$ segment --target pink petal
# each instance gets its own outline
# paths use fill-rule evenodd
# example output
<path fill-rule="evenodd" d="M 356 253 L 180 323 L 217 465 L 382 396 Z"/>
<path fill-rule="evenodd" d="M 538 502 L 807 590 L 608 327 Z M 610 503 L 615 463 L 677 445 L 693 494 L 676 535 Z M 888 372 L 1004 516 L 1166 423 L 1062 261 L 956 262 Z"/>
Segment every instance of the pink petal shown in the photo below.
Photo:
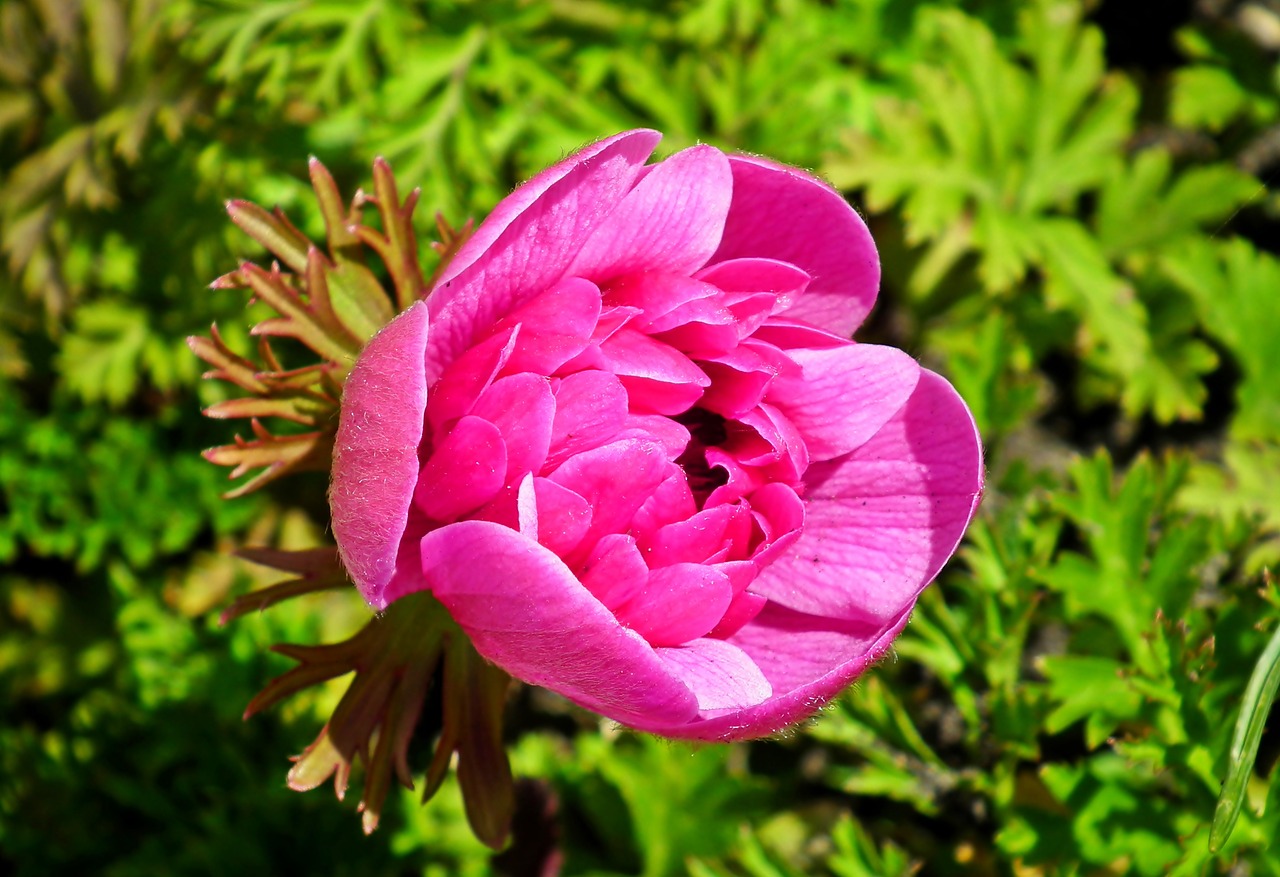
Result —
<path fill-rule="evenodd" d="M 725 504 L 703 509 L 690 517 L 661 527 L 639 542 L 649 565 L 654 568 L 682 562 L 704 562 L 725 546 L 727 539 L 731 538 L 730 525 L 740 519 L 744 522 L 750 522 L 750 509 L 740 504 Z"/>
<path fill-rule="evenodd" d="M 663 323 L 672 312 L 689 303 L 723 296 L 716 286 L 692 279 L 687 276 L 656 272 L 643 272 L 624 276 L 609 286 L 604 299 L 609 305 L 635 308 L 638 312 L 629 325 L 647 333 L 671 327 L 677 323 Z M 660 328 L 655 329 L 655 324 L 660 324 Z"/>
<path fill-rule="evenodd" d="M 519 325 L 521 330 L 510 360 L 505 367 L 506 373 L 527 372 L 550 375 L 586 348 L 598 323 L 601 311 L 601 294 L 597 286 L 580 278 L 567 278 L 516 310 L 497 324 L 496 331 L 503 331 Z"/>
<path fill-rule="evenodd" d="M 767 403 L 762 403 L 736 421 L 728 424 L 729 437 L 722 447 L 745 463 L 755 465 L 778 464 L 771 468 L 779 480 L 790 482 L 806 471 L 809 464 L 808 451 L 804 438 L 794 424 L 776 407 Z M 757 439 L 763 439 L 768 448 L 762 453 Z"/>
<path fill-rule="evenodd" d="M 667 524 L 688 519 L 698 510 L 684 471 L 672 464 L 665 479 L 650 493 L 631 521 L 632 529 L 638 540 L 648 539 L 654 531 Z"/>
<path fill-rule="evenodd" d="M 555 408 L 547 467 L 554 467 L 572 455 L 606 443 L 614 438 L 623 428 L 627 413 L 627 393 L 618 378 L 611 373 L 597 370 L 588 370 L 569 375 L 561 380 L 554 390 Z"/>
<path fill-rule="evenodd" d="M 690 359 L 674 348 L 631 328 L 623 328 L 600 346 L 613 372 L 618 375 L 628 392 L 632 410 L 671 415 L 682 413 L 692 407 L 710 381 Z"/>
<path fill-rule="evenodd" d="M 915 388 L 922 368 L 914 359 L 898 349 L 877 345 L 849 343 L 840 347 L 817 350 L 796 349 L 788 353 L 800 367 L 800 374 L 780 374 L 770 386 L 766 398 L 783 412 L 804 438 L 811 462 L 831 459 L 857 448 L 875 434 L 892 415 L 901 409 Z"/>
<path fill-rule="evenodd" d="M 496 497 L 506 481 L 507 451 L 498 428 L 483 418 L 469 415 L 460 419 L 449 434 L 433 452 L 423 468 L 414 496 L 415 504 L 434 520 L 442 522 L 452 521 L 489 503 Z"/>
<path fill-rule="evenodd" d="M 842 346 L 848 343 L 848 337 L 802 322 L 789 319 L 791 314 L 780 317 L 770 317 L 753 335 L 753 339 L 770 345 L 784 351 L 796 348 L 811 348 L 816 349 Z"/>
<path fill-rule="evenodd" d="M 685 426 L 666 416 L 654 414 L 629 414 L 624 421 L 624 428 L 618 437 L 648 438 L 660 445 L 669 459 L 674 460 L 684 452 L 691 439 L 689 431 Z"/>
<path fill-rule="evenodd" d="M 591 507 L 581 496 L 545 478 L 533 478 L 532 483 L 536 505 L 537 541 L 559 556 L 564 556 L 579 544 L 589 528 L 593 516 Z"/>
<path fill-rule="evenodd" d="M 757 617 L 768 603 L 767 598 L 745 590 L 736 594 L 721 620 L 707 636 L 719 639 L 728 639 Z"/>
<path fill-rule="evenodd" d="M 682 324 L 660 333 L 655 333 L 656 338 L 694 358 L 714 357 L 733 349 L 740 339 L 739 334 L 741 327 L 730 310 L 723 307 L 701 303 L 696 307 L 682 308 L 678 317 L 686 321 Z"/>
<path fill-rule="evenodd" d="M 593 510 L 593 522 L 584 541 L 589 544 L 609 533 L 626 531 L 636 512 L 668 475 L 673 466 L 654 442 L 638 439 L 626 439 L 586 451 L 569 459 L 549 475 L 550 479 L 584 498 Z"/>
<path fill-rule="evenodd" d="M 804 477 L 808 489 L 804 528 L 795 545 L 763 570 L 753 589 L 784 605 L 803 613 L 884 625 L 911 606 L 920 590 L 933 579 L 954 551 L 981 498 L 983 475 L 981 446 L 972 417 L 955 390 L 941 377 L 924 370 L 910 400 L 875 436 L 850 455 L 812 466 Z"/>
<path fill-rule="evenodd" d="M 635 727 L 672 738 L 728 741 L 754 738 L 774 733 L 805 719 L 838 694 L 885 653 L 910 616 L 907 610 L 884 628 L 801 615 L 769 603 L 761 613 L 726 642 L 741 649 L 748 660 L 762 672 L 773 692 L 767 699 L 753 706 L 702 713 L 692 722 L 672 723 L 655 720 Z"/>
<path fill-rule="evenodd" d="M 653 721 L 682 725 L 697 713 L 695 696 L 669 671 L 642 637 L 624 628 L 551 551 L 504 526 L 484 521 L 464 521 L 431 532 L 420 541 L 424 586 L 444 605 L 481 655 L 525 682 L 557 691 L 582 706 L 628 724 Z"/>
<path fill-rule="evenodd" d="M 880 279 L 879 259 L 865 223 L 839 193 L 820 180 L 799 170 L 755 157 L 737 155 L 729 156 L 733 174 L 733 198 L 720 247 L 712 258 L 712 263 L 740 257 L 764 257 L 791 263 L 813 277 L 810 286 L 786 314 L 848 337 L 867 315 L 875 301 Z"/>
<path fill-rule="evenodd" d="M 427 298 L 434 327 L 426 358 L 428 377 L 433 382 L 450 362 L 475 343 L 475 337 L 519 306 L 567 276 L 569 266 L 590 235 L 627 197 L 661 135 L 652 130 L 628 131 L 589 146 L 523 184 L 499 204 L 450 263 Z"/>
<path fill-rule="evenodd" d="M 470 413 L 479 395 L 488 388 L 513 353 L 519 333 L 518 326 L 485 339 L 452 363 L 441 378 L 432 386 L 426 412 L 432 434 L 441 432 L 454 420 Z"/>
<path fill-rule="evenodd" d="M 419 468 L 418 449 L 423 434 L 423 413 L 427 400 L 427 384 L 422 362 L 428 334 L 428 315 L 426 306 L 416 303 L 389 323 L 370 340 L 347 379 L 334 448 L 330 501 L 333 529 L 345 567 L 367 601 L 381 608 L 381 592 L 394 573 L 397 550 L 406 526 Z"/>
<path fill-rule="evenodd" d="M 584 586 L 604 605 L 612 611 L 624 604 L 643 589 L 648 579 L 649 570 L 632 536 L 625 534 L 608 534 L 600 539 L 592 550 L 580 572 L 580 578 Z"/>
<path fill-rule="evenodd" d="M 721 620 L 732 599 L 733 593 L 727 576 L 710 566 L 698 563 L 679 563 L 650 571 L 647 582 L 640 592 L 614 611 L 619 621 L 642 636 L 654 646 L 671 646 L 683 644 L 706 634 Z"/>
<path fill-rule="evenodd" d="M 736 419 L 745 415 L 760 403 L 768 386 L 777 372 L 768 361 L 748 346 L 740 345 L 732 350 L 713 359 L 699 361 L 699 366 L 712 382 L 698 402 L 699 407 L 719 414 L 728 419 Z"/>
<path fill-rule="evenodd" d="M 645 271 L 664 271 L 686 275 L 702 267 L 719 245 L 732 194 L 732 183 L 728 160 L 717 148 L 703 145 L 683 150 L 653 166 L 614 211 L 593 232 L 574 261 L 570 273 L 601 283 L 622 275 Z"/>
<path fill-rule="evenodd" d="M 752 558 L 761 569 L 777 556 L 788 549 L 796 541 L 804 525 L 805 515 L 805 505 L 792 488 L 779 482 L 770 482 L 752 493 L 749 498 L 752 512 L 759 524 L 764 537 Z"/>
<path fill-rule="evenodd" d="M 707 713 L 724 710 L 738 711 L 755 706 L 767 700 L 772 695 L 772 688 L 758 666 L 742 650 L 728 642 L 710 639 L 698 639 L 676 648 L 660 648 L 656 650 L 659 657 L 672 673 L 691 689 L 697 699 L 700 712 Z"/>
<path fill-rule="evenodd" d="M 792 264 L 774 259 L 748 257 L 716 262 L 696 274 L 696 279 L 716 286 L 726 292 L 746 293 L 753 292 L 768 292 L 774 297 L 776 307 L 771 309 L 775 312 L 783 311 L 791 307 L 808 286 L 811 280 L 809 274 Z"/>
<path fill-rule="evenodd" d="M 521 373 L 498 379 L 480 395 L 472 411 L 475 416 L 483 418 L 498 427 L 506 449 L 507 467 L 503 483 L 517 480 L 526 473 L 541 471 L 549 451 L 556 408 L 549 381 L 546 377 L 528 373 Z"/>

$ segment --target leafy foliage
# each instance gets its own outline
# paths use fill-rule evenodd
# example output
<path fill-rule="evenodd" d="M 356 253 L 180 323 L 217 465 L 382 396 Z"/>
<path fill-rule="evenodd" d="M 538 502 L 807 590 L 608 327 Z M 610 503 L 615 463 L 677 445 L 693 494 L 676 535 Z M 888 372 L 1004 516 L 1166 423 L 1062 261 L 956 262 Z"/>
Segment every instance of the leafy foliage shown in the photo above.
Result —
<path fill-rule="evenodd" d="M 1280 593 L 1263 569 L 1280 561 L 1280 308 L 1276 15 L 1265 3 L 1207 2 L 1127 30 L 1125 0 L 692 0 L 500 2 L 273 0 L 11 0 L 0 5 L 0 788 L 0 869 L 10 873 L 502 873 L 751 875 L 1280 873 L 1269 846 L 1280 832 L 1275 728 L 1263 731 L 1254 765 L 1233 762 L 1232 731 L 1248 681 L 1280 619 Z M 447 247 L 518 181 L 585 141 L 637 124 L 663 129 L 671 150 L 702 140 L 818 169 L 866 209 L 884 259 L 882 302 L 859 338 L 904 346 L 952 379 L 973 408 L 988 445 L 989 493 L 958 560 L 925 595 L 895 653 L 820 717 L 781 740 L 697 750 L 614 731 L 545 694 L 519 689 L 509 701 L 507 735 L 517 780 L 514 846 L 496 857 L 472 837 L 461 791 L 446 770 L 430 807 L 391 797 L 378 835 L 363 840 L 343 804 L 281 789 L 279 759 L 302 751 L 345 692 L 340 678 L 245 724 L 239 716 L 264 681 L 291 668 L 268 644 L 343 639 L 370 620 L 354 593 L 281 577 L 230 557 L 242 545 L 264 547 L 255 557 L 310 557 L 324 542 L 323 479 L 249 480 L 234 501 L 199 449 L 230 465 L 273 465 L 284 446 L 317 468 L 350 355 L 430 279 L 408 272 L 405 254 L 436 237 Z M 1209 827 L 1229 764 L 1240 821 L 1211 853 Z M 263 431 L 239 440 L 198 410 L 258 421 Z M 366 313 L 349 306 L 371 284 L 386 290 L 387 307 Z M 426 764 L 437 739 L 409 739 L 408 764 Z M 190 343 L 224 382 L 204 381 L 185 340 Z M 297 591 L 315 592 L 264 613 L 249 612 Z M 289 312 L 258 337 L 269 304 Z"/>

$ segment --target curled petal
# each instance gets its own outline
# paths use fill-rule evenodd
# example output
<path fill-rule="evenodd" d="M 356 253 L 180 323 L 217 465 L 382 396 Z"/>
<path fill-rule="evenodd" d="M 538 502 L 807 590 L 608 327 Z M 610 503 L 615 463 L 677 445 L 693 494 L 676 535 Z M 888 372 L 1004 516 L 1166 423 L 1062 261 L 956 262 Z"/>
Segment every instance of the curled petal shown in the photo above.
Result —
<path fill-rule="evenodd" d="M 468 636 L 479 653 L 519 679 L 557 691 L 581 705 L 628 724 L 655 720 L 680 725 L 693 718 L 698 708 L 694 694 L 669 671 L 641 636 L 623 627 L 552 552 L 507 527 L 484 521 L 464 521 L 433 531 L 420 541 L 424 582 Z"/>
<path fill-rule="evenodd" d="M 615 333 L 600 347 L 612 371 L 617 374 L 628 391 L 631 405 L 634 409 L 667 415 L 681 414 L 694 405 L 711 380 L 683 353 L 634 329 L 624 328 Z"/>
<path fill-rule="evenodd" d="M 570 375 L 561 380 L 554 390 L 555 408 L 547 465 L 556 466 L 575 453 L 602 445 L 613 439 L 623 428 L 627 415 L 628 400 L 626 390 L 616 376 L 608 372 L 592 369 Z"/>
<path fill-rule="evenodd" d="M 416 505 L 434 520 L 444 522 L 451 521 L 492 501 L 503 488 L 507 467 L 507 450 L 497 426 L 477 416 L 469 415 L 461 418 L 424 466 L 414 496 Z"/>
<path fill-rule="evenodd" d="M 703 715 L 717 711 L 736 711 L 755 706 L 767 700 L 772 693 L 772 688 L 757 664 L 741 649 L 725 641 L 708 639 L 699 639 L 679 647 L 657 649 L 659 656 L 694 692 Z"/>
<path fill-rule="evenodd" d="M 606 534 L 625 531 L 638 510 L 674 468 L 658 445 L 642 439 L 625 439 L 573 456 L 548 476 L 550 480 L 582 497 L 594 510 L 592 525 L 585 540 L 590 545 Z"/>
<path fill-rule="evenodd" d="M 756 157 L 736 155 L 729 157 L 733 175 L 733 200 L 720 246 L 711 263 L 745 257 L 764 257 L 790 263 L 813 278 L 807 290 L 785 314 L 792 319 L 807 321 L 847 338 L 871 310 L 878 292 L 880 273 L 878 254 L 866 225 L 836 190 L 805 172 Z"/>
<path fill-rule="evenodd" d="M 847 344 L 842 346 L 815 350 L 801 349 L 789 351 L 790 358 L 800 366 L 799 374 L 780 374 L 769 388 L 766 398 L 780 409 L 803 436 L 811 461 L 828 460 L 854 450 L 876 433 L 903 405 L 912 394 L 921 373 L 920 365 L 907 354 L 895 348 L 864 344 Z"/>
<path fill-rule="evenodd" d="M 556 407 L 548 378 L 533 373 L 520 373 L 498 379 L 478 398 L 472 410 L 473 415 L 483 418 L 499 428 L 506 450 L 507 467 L 503 483 L 511 483 L 526 473 L 540 471 L 547 457 L 551 440 Z"/>
<path fill-rule="evenodd" d="M 981 498 L 983 474 L 981 446 L 971 415 L 954 389 L 934 373 L 924 370 L 908 402 L 865 444 L 846 456 L 812 466 L 804 477 L 808 489 L 804 528 L 796 543 L 764 570 L 753 589 L 796 611 L 837 619 L 865 621 L 880 627 L 910 608 L 921 589 L 934 578 L 955 549 Z"/>
<path fill-rule="evenodd" d="M 732 589 L 727 576 L 709 565 L 698 563 L 680 563 L 652 570 L 643 589 L 615 612 L 618 620 L 638 633 L 655 646 L 670 646 L 683 644 L 706 634 L 721 620 L 732 599 Z"/>
<path fill-rule="evenodd" d="M 601 311 L 601 294 L 599 288 L 588 281 L 575 277 L 566 279 L 520 308 L 498 323 L 496 330 L 500 332 L 520 326 L 518 341 L 505 368 L 508 373 L 527 372 L 550 375 L 586 348 L 598 323 Z"/>
<path fill-rule="evenodd" d="M 729 741 L 764 736 L 794 724 L 812 715 L 878 660 L 906 624 L 911 610 L 905 610 L 883 627 L 840 622 L 825 618 L 801 615 L 771 603 L 727 642 L 741 649 L 764 674 L 771 687 L 773 696 L 757 705 L 708 717 L 676 729 L 652 729 L 681 738 Z"/>
<path fill-rule="evenodd" d="M 642 173 L 644 163 L 662 136 L 654 131 L 635 129 L 595 143 L 526 182 L 500 203 L 455 256 L 427 299 L 434 329 L 426 357 L 427 379 L 437 379 L 445 367 L 475 342 L 476 336 L 542 291 L 560 281 L 594 229 L 617 209 Z"/>
<path fill-rule="evenodd" d="M 614 533 L 604 536 L 596 544 L 580 572 L 581 582 L 611 611 L 615 611 L 643 589 L 648 580 L 649 570 L 634 538 L 630 535 Z"/>
<path fill-rule="evenodd" d="M 335 444 L 330 497 L 333 530 L 346 568 L 366 599 L 381 608 L 381 592 L 393 575 L 398 548 L 408 520 L 409 510 L 418 476 L 418 448 L 423 436 L 423 415 L 427 400 L 427 384 L 422 361 L 427 342 L 428 314 L 425 305 L 415 304 L 382 329 L 368 344 L 347 380 Z"/>
<path fill-rule="evenodd" d="M 664 271 L 686 274 L 701 268 L 718 246 L 734 190 L 728 160 L 722 151 L 709 146 L 696 146 L 680 152 L 651 167 L 636 186 L 599 227 L 595 229 L 572 264 L 571 273 L 601 282 L 626 274 L 642 271 Z"/>

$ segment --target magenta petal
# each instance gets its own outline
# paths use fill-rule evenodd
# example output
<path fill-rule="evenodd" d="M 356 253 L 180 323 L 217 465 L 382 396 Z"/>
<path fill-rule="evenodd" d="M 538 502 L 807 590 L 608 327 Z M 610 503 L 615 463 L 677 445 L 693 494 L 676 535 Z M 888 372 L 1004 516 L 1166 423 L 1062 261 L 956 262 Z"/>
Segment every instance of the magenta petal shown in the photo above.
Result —
<path fill-rule="evenodd" d="M 727 353 L 709 360 L 700 361 L 699 365 L 711 382 L 699 402 L 699 407 L 719 414 L 728 419 L 736 419 L 746 415 L 760 403 L 777 370 L 771 367 L 770 363 L 748 346 L 740 345 Z"/>
<path fill-rule="evenodd" d="M 592 369 L 573 374 L 561 379 L 554 392 L 555 409 L 547 466 L 555 466 L 574 454 L 604 444 L 612 439 L 623 429 L 627 414 L 627 393 L 618 378 L 611 373 Z"/>
<path fill-rule="evenodd" d="M 809 274 L 794 265 L 774 259 L 756 258 L 739 258 L 712 264 L 695 275 L 696 279 L 713 285 L 726 292 L 735 293 L 767 292 L 773 295 L 775 306 L 772 310 L 776 313 L 790 308 L 809 285 L 811 278 Z"/>
<path fill-rule="evenodd" d="M 385 605 L 381 593 L 394 571 L 399 543 L 406 526 L 419 468 L 418 449 L 423 434 L 423 414 L 427 401 L 427 385 L 422 363 L 428 335 L 428 314 L 426 306 L 416 303 L 389 323 L 369 341 L 347 379 L 334 448 L 330 501 L 333 529 L 345 567 L 367 601 L 379 608 Z"/>
<path fill-rule="evenodd" d="M 777 555 L 790 547 L 798 537 L 804 525 L 805 505 L 792 488 L 782 483 L 775 482 L 764 485 L 749 496 L 752 512 L 765 536 L 752 558 L 761 569 L 772 561 Z"/>
<path fill-rule="evenodd" d="M 536 502 L 537 540 L 559 556 L 563 556 L 577 546 L 589 528 L 593 516 L 591 507 L 581 496 L 545 478 L 535 478 L 531 481 Z"/>
<path fill-rule="evenodd" d="M 807 323 L 789 319 L 789 314 L 784 317 L 771 317 L 755 331 L 751 340 L 771 346 L 782 351 L 798 348 L 820 349 L 830 347 L 839 347 L 849 343 L 848 337 L 834 333 Z"/>
<path fill-rule="evenodd" d="M 684 471 L 672 465 L 667 476 L 646 498 L 631 522 L 633 533 L 637 535 L 638 540 L 651 538 L 652 533 L 664 525 L 689 518 L 698 510 Z"/>
<path fill-rule="evenodd" d="M 552 435 L 552 427 L 556 408 L 549 381 L 546 377 L 529 373 L 521 373 L 498 379 L 479 396 L 472 413 L 499 427 L 506 449 L 507 465 L 504 482 L 517 480 L 526 473 L 540 471 L 547 457 Z"/>
<path fill-rule="evenodd" d="M 614 533 L 604 536 L 595 545 L 582 568 L 580 577 L 585 587 L 612 611 L 624 604 L 641 591 L 647 582 L 649 571 L 632 535 Z"/>
<path fill-rule="evenodd" d="M 656 653 L 673 674 L 691 689 L 697 699 L 700 712 L 705 713 L 724 710 L 740 710 L 755 706 L 767 700 L 772 695 L 772 688 L 760 669 L 745 652 L 728 642 L 710 639 L 699 639 L 675 648 L 658 648 Z"/>
<path fill-rule="evenodd" d="M 426 358 L 429 381 L 438 377 L 447 365 L 474 343 L 476 336 L 531 298 L 559 282 L 591 233 L 616 210 L 633 186 L 661 135 L 648 129 L 625 132 L 589 146 L 523 184 L 501 201 L 450 263 L 427 299 L 434 327 Z"/>
<path fill-rule="evenodd" d="M 721 620 L 707 636 L 720 639 L 728 639 L 757 617 L 768 603 L 768 599 L 743 589 L 736 594 Z"/>
<path fill-rule="evenodd" d="M 931 581 L 954 551 L 981 498 L 983 475 L 981 446 L 972 417 L 955 390 L 940 377 L 924 369 L 909 401 L 869 441 L 847 456 L 811 466 L 804 479 L 808 488 L 804 527 L 796 544 L 765 568 L 752 589 L 799 612 L 882 625 L 910 607 L 920 590 Z"/>
<path fill-rule="evenodd" d="M 482 656 L 525 682 L 551 689 L 590 709 L 627 724 L 656 721 L 681 726 L 697 713 L 695 696 L 666 667 L 643 638 L 624 628 L 551 551 L 508 528 L 485 521 L 464 521 L 429 532 L 420 542 L 425 585 L 450 613 Z"/>
<path fill-rule="evenodd" d="M 677 421 L 663 415 L 651 414 L 629 414 L 624 421 L 624 428 L 619 437 L 642 437 L 650 439 L 660 445 L 669 459 L 675 460 L 685 451 L 691 439 L 690 431 Z"/>
<path fill-rule="evenodd" d="M 513 353 L 520 327 L 514 327 L 490 337 L 469 350 L 450 365 L 441 378 L 432 386 L 427 408 L 427 419 L 433 432 L 438 432 L 458 418 L 470 413 L 479 395 L 489 386 Z"/>
<path fill-rule="evenodd" d="M 732 588 L 726 575 L 710 566 L 698 563 L 680 563 L 651 570 L 644 588 L 614 612 L 618 620 L 638 633 L 655 646 L 673 646 L 688 642 L 708 633 L 722 618 L 733 597 Z"/>
<path fill-rule="evenodd" d="M 718 246 L 734 190 L 728 160 L 717 148 L 701 145 L 684 150 L 651 167 L 637 185 L 592 234 L 573 263 L 571 273 L 602 283 L 621 275 L 644 271 L 666 271 L 685 275 L 702 267 Z"/>
<path fill-rule="evenodd" d="M 659 528 L 641 542 L 648 564 L 654 568 L 682 562 L 704 562 L 724 546 L 730 524 L 736 517 L 750 519 L 750 512 L 745 506 L 738 504 L 725 504 L 706 508 L 686 519 L 677 521 Z"/>
<path fill-rule="evenodd" d="M 815 350 L 790 350 L 789 355 L 800 367 L 800 374 L 780 374 L 770 386 L 766 398 L 783 412 L 804 438 L 811 462 L 827 460 L 857 448 L 877 432 L 886 421 L 902 408 L 916 386 L 921 370 L 919 364 L 905 352 L 886 346 L 850 343 L 840 347 Z"/>
<path fill-rule="evenodd" d="M 704 714 L 696 721 L 676 724 L 656 721 L 636 727 L 666 736 L 688 739 L 731 741 L 773 734 L 806 718 L 838 694 L 884 653 L 909 619 L 909 609 L 882 627 L 806 616 L 769 603 L 757 617 L 726 642 L 740 648 L 765 677 L 773 692 L 767 699 L 753 706 Z"/>
<path fill-rule="evenodd" d="M 683 353 L 636 330 L 624 327 L 600 346 L 613 372 L 618 375 L 628 392 L 632 410 L 669 415 L 682 413 L 692 407 L 711 380 Z"/>
<path fill-rule="evenodd" d="M 879 258 L 865 223 L 839 193 L 820 180 L 799 170 L 755 157 L 730 155 L 733 178 L 733 200 L 720 246 L 711 262 L 747 257 L 764 257 L 791 263 L 811 276 L 811 284 L 786 314 L 793 319 L 805 320 L 847 338 L 868 314 L 875 300 L 880 280 Z"/>
<path fill-rule="evenodd" d="M 434 520 L 442 522 L 452 521 L 489 503 L 499 494 L 506 480 L 507 453 L 499 428 L 479 417 L 469 415 L 460 419 L 449 434 L 434 451 L 424 466 L 414 496 L 415 504 Z"/>
<path fill-rule="evenodd" d="M 570 458 L 548 476 L 553 481 L 583 497 L 593 509 L 593 522 L 589 531 L 588 544 L 608 533 L 625 531 L 637 511 L 674 467 L 655 443 L 639 439 L 626 439 L 586 451 Z"/>
<path fill-rule="evenodd" d="M 629 325 L 646 332 L 654 331 L 655 321 L 661 321 L 674 310 L 689 303 L 723 296 L 721 290 L 710 284 L 697 281 L 686 276 L 654 272 L 642 272 L 622 277 L 610 286 L 605 294 L 605 300 L 610 306 L 637 308 L 637 313 Z"/>
<path fill-rule="evenodd" d="M 527 372 L 549 375 L 586 348 L 598 323 L 601 311 L 601 296 L 599 288 L 588 281 L 576 277 L 566 279 L 515 311 L 497 325 L 498 331 L 521 326 L 515 349 L 505 367 L 506 373 Z"/>

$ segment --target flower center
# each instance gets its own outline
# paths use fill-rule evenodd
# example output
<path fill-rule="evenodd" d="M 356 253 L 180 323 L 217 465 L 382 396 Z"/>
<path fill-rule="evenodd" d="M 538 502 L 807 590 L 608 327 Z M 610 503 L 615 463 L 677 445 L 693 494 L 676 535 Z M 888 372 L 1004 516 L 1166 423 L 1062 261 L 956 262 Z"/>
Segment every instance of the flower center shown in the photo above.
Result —
<path fill-rule="evenodd" d="M 725 420 L 721 415 L 696 407 L 674 418 L 689 430 L 691 439 L 685 451 L 676 459 L 676 463 L 683 469 L 698 507 L 702 508 L 710 494 L 728 481 L 728 475 L 723 468 L 709 466 L 706 457 L 707 448 L 720 446 L 729 437 Z"/>

